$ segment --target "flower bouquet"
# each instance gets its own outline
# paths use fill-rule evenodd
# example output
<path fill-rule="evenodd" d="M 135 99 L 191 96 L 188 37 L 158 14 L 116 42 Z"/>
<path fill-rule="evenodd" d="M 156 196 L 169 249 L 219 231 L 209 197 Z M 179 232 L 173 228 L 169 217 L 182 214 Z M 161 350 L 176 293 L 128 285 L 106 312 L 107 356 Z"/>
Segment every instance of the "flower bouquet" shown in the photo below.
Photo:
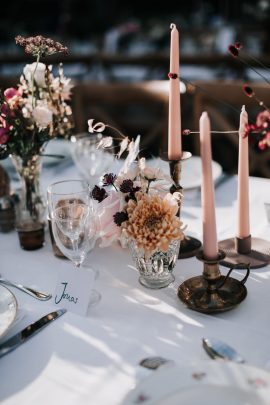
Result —
<path fill-rule="evenodd" d="M 181 196 L 179 192 L 172 194 L 166 192 L 167 186 L 173 180 L 159 169 L 148 167 L 144 158 L 139 159 L 137 163 L 131 160 L 130 153 L 134 157 L 134 148 L 129 146 L 130 151 L 122 170 L 117 175 L 110 173 L 104 175 L 101 186 L 96 185 L 92 191 L 92 198 L 98 202 L 97 210 L 99 214 L 99 233 L 101 237 L 101 246 L 107 246 L 117 239 L 127 241 L 131 249 L 133 258 L 140 273 L 140 282 L 150 288 L 159 288 L 167 286 L 174 280 L 172 273 L 178 255 L 180 243 L 184 236 L 183 232 L 184 228 L 178 215 Z M 125 137 L 125 147 L 128 147 L 128 142 Z M 127 168 L 126 161 L 130 162 Z M 108 139 L 103 141 L 108 144 Z"/>
<path fill-rule="evenodd" d="M 48 141 L 56 137 L 69 137 L 73 128 L 72 113 L 71 109 L 67 102 L 70 98 L 71 83 L 69 79 L 65 78 L 62 65 L 59 66 L 57 75 L 53 74 L 52 67 L 40 62 L 40 58 L 59 52 L 67 53 L 67 48 L 51 39 L 40 36 L 25 38 L 18 36 L 15 42 L 24 47 L 26 53 L 31 54 L 36 57 L 36 62 L 25 65 L 19 84 L 16 88 L 9 88 L 0 93 L 0 160 L 11 156 L 16 169 L 22 180 L 22 190 L 21 203 L 24 216 L 38 222 L 42 217 L 44 206 L 39 190 L 40 158 Z"/>

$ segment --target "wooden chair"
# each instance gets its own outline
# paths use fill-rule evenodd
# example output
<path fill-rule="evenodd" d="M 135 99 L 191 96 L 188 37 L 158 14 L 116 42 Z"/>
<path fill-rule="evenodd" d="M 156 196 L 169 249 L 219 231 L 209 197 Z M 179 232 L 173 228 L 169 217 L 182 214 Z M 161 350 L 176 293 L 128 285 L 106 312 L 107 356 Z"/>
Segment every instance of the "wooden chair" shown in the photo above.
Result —
<path fill-rule="evenodd" d="M 193 111 L 194 130 L 198 130 L 199 126 L 199 119 L 202 112 L 207 111 L 210 117 L 212 130 L 229 131 L 239 129 L 239 118 L 242 105 L 245 105 L 249 116 L 249 122 L 255 122 L 256 114 L 262 109 L 253 98 L 248 98 L 243 91 L 243 82 L 235 81 L 231 82 L 225 81 L 218 81 L 216 82 L 199 82 L 193 83 L 199 87 L 195 87 Z M 237 173 L 238 157 L 238 134 L 212 134 L 213 158 L 220 163 L 225 171 L 233 173 Z M 270 177 L 270 149 L 261 151 L 252 146 L 250 141 L 250 174 L 255 176 Z M 263 100 L 266 105 L 270 106 L 270 90 L 269 86 L 263 83 L 249 83 L 260 100 Z M 199 137 L 194 135 L 193 139 L 194 143 L 194 152 L 199 155 L 200 151 L 199 142 Z"/>
<path fill-rule="evenodd" d="M 87 120 L 92 118 L 113 126 L 129 137 L 134 139 L 139 133 L 141 136 L 141 145 L 142 149 L 152 150 L 150 152 L 156 155 L 167 139 L 168 105 L 168 89 L 165 82 L 159 81 L 146 82 L 129 84 L 123 83 L 87 83 L 79 84 L 74 88 L 73 107 L 75 121 L 75 125 L 77 133 L 87 131 Z"/>

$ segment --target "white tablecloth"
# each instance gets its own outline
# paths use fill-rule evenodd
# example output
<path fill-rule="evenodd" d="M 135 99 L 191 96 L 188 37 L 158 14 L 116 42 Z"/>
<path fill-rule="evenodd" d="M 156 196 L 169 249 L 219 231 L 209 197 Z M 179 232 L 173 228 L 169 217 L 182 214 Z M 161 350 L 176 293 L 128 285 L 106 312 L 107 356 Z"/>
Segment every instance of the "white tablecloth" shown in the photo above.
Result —
<path fill-rule="evenodd" d="M 0 359 L 0 401 L 6 405 L 14 404 L 81 404 L 119 404 L 124 397 L 135 385 L 140 375 L 138 363 L 145 356 L 158 355 L 181 363 L 208 358 L 201 346 L 201 337 L 212 336 L 223 339 L 236 348 L 249 363 L 263 367 L 270 367 L 270 266 L 253 271 L 247 282 L 248 296 L 239 307 L 227 313 L 211 316 L 190 311 L 177 299 L 176 290 L 180 283 L 189 277 L 202 274 L 202 265 L 195 258 L 178 261 L 174 273 L 176 278 L 173 284 L 163 290 L 149 290 L 140 285 L 129 251 L 117 245 L 104 249 L 97 248 L 88 256 L 88 261 L 99 268 L 100 274 L 95 286 L 102 294 L 102 301 L 92 308 L 90 316 L 86 318 L 67 313 L 13 352 Z M 29 252 L 20 250 L 17 233 L 0 234 L 0 272 L 6 278 L 49 292 L 54 291 L 58 270 L 71 264 L 53 256 L 48 235 L 45 248 Z M 236 227 L 236 177 L 232 177 L 217 188 L 216 193 L 218 234 L 220 239 L 234 235 Z M 270 181 L 251 177 L 250 181 L 251 235 L 270 239 L 270 227 L 265 216 L 264 201 L 269 201 Z M 24 294 L 14 290 L 19 303 L 21 319 L 8 331 L 10 335 L 51 310 L 54 306 L 49 302 L 39 302 Z M 200 196 L 198 191 L 186 195 L 181 217 L 188 225 L 189 233 L 201 238 L 201 219 Z M 43 185 L 65 178 L 78 178 L 74 166 L 62 171 L 57 169 L 44 170 Z M 239 271 L 233 276 L 242 278 L 243 274 Z"/>

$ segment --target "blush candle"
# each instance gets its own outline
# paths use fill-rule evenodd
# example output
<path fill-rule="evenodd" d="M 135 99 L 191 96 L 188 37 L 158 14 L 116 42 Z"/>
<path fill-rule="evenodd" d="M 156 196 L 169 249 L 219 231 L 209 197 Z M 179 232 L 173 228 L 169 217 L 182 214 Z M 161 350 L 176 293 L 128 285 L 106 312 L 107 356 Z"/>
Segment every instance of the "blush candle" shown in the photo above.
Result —
<path fill-rule="evenodd" d="M 202 174 L 201 197 L 202 205 L 203 227 L 203 255 L 205 259 L 214 260 L 218 258 L 218 249 L 216 225 L 215 206 L 214 186 L 212 174 L 212 157 L 211 146 L 210 121 L 207 112 L 203 112 L 200 118 L 200 142 L 202 166 Z"/>
<path fill-rule="evenodd" d="M 175 24 L 171 24 L 171 36 L 170 59 L 169 86 L 169 105 L 168 128 L 168 156 L 169 160 L 179 160 L 182 155 L 181 125 L 180 93 L 179 70 L 179 34 Z"/>
<path fill-rule="evenodd" d="M 239 136 L 239 149 L 238 172 L 238 221 L 237 238 L 245 238 L 250 235 L 249 212 L 249 153 L 248 138 L 245 134 L 245 128 L 248 123 L 248 115 L 245 109 L 245 106 L 242 106 L 240 117 Z"/>

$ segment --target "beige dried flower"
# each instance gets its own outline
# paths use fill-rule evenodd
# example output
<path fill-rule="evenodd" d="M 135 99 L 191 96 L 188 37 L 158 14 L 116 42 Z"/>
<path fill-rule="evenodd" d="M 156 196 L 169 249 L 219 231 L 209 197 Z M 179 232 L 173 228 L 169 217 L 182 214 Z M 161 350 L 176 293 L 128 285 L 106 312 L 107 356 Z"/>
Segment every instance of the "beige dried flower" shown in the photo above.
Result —
<path fill-rule="evenodd" d="M 157 195 L 141 194 L 143 193 L 136 193 L 137 202 L 133 200 L 129 200 L 127 207 L 128 220 L 123 223 L 122 228 L 126 230 L 127 235 L 137 243 L 138 247 L 144 249 L 146 255 L 149 256 L 158 250 L 165 252 L 167 251 L 171 240 L 183 240 L 183 224 L 177 216 L 178 204 L 172 204 L 171 199 L 162 198 L 161 196 Z"/>

